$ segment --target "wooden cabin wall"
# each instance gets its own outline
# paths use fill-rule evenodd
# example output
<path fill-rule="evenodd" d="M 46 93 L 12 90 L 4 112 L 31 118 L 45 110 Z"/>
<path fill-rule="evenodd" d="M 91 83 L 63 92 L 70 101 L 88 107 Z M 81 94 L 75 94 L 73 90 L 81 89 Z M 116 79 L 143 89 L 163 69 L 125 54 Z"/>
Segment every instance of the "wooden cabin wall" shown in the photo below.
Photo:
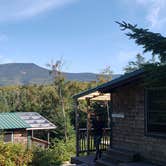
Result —
<path fill-rule="evenodd" d="M 19 143 L 27 145 L 27 131 L 25 130 L 18 130 L 14 131 L 14 140 L 13 138 L 14 142 L 15 143 Z"/>
<path fill-rule="evenodd" d="M 122 148 L 134 151 L 139 153 L 142 157 L 155 163 L 161 164 L 166 163 L 166 138 L 160 138 L 149 136 L 145 136 L 145 126 L 144 121 L 145 123 L 144 110 L 144 97 L 144 88 L 136 83 L 132 84 L 123 86 L 123 87 L 118 88 L 112 92 L 113 113 L 115 117 L 113 118 L 112 137 L 112 147 L 118 148 Z M 124 113 L 124 118 L 120 118 L 116 116 L 121 115 L 123 115 Z"/>

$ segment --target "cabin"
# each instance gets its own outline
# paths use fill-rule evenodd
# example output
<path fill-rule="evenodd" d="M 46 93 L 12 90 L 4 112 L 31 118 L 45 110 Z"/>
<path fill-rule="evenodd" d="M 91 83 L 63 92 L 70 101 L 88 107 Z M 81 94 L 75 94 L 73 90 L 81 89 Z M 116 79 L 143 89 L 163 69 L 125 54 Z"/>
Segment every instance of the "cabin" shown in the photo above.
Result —
<path fill-rule="evenodd" d="M 147 88 L 144 83 L 145 73 L 143 70 L 138 70 L 131 73 L 125 75 L 96 87 L 75 95 L 74 97 L 75 103 L 76 125 L 76 143 L 77 157 L 73 158 L 73 162 L 79 158 L 80 145 L 79 118 L 78 111 L 79 113 L 79 102 L 82 100 L 86 100 L 89 105 L 92 100 L 105 100 L 109 101 L 110 127 L 110 143 L 107 151 L 103 153 L 101 159 L 97 160 L 96 165 L 99 166 L 105 165 L 108 166 L 112 163 L 116 164 L 138 162 L 151 162 L 149 163 L 165 166 L 166 164 L 166 87 L 153 87 Z M 88 126 L 89 121 L 88 120 L 90 115 L 87 108 L 87 134 L 88 136 L 91 130 Z M 88 138 L 86 141 L 88 142 Z"/>
<path fill-rule="evenodd" d="M 23 144 L 29 148 L 31 148 L 33 144 L 34 145 L 44 148 L 48 148 L 50 143 L 49 140 L 49 131 L 56 128 L 56 126 L 38 113 L 36 112 L 9 112 L 5 113 L 0 113 L 0 128 L 1 138 L 4 143 L 10 143 L 8 142 L 15 143 L 19 143 Z M 35 137 L 35 132 L 38 131 L 46 131 L 47 133 L 47 140 L 40 139 Z"/>

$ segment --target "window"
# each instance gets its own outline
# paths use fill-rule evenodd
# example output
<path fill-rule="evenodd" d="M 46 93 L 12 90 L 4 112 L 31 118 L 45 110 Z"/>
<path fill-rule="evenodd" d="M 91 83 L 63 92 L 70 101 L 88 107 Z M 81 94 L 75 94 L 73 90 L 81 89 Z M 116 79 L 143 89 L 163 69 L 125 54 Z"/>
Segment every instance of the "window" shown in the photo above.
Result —
<path fill-rule="evenodd" d="M 146 112 L 146 130 L 147 134 L 152 135 L 166 136 L 166 88 L 155 88 L 153 89 L 147 89 L 146 92 L 146 106 L 145 104 Z"/>
<path fill-rule="evenodd" d="M 12 142 L 12 134 L 13 136 L 12 132 L 5 132 L 4 135 L 4 142 Z"/>

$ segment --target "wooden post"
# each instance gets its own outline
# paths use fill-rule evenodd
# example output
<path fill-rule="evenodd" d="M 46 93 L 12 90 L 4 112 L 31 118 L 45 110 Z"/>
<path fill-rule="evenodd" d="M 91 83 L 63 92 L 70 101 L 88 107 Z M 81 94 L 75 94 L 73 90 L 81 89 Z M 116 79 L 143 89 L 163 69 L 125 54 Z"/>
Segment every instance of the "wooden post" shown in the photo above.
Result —
<path fill-rule="evenodd" d="M 110 96 L 109 106 L 110 118 L 110 146 L 111 148 L 112 140 L 112 134 L 113 136 L 112 132 L 112 128 L 113 124 L 112 117 L 113 106 L 113 102 L 112 93 Z"/>
<path fill-rule="evenodd" d="M 49 149 L 50 137 L 50 132 L 48 130 L 47 135 L 48 147 Z"/>
<path fill-rule="evenodd" d="M 106 101 L 106 105 L 107 113 L 107 119 L 108 117 L 107 121 L 108 119 L 107 127 L 110 128 L 110 108 L 109 101 Z"/>
<path fill-rule="evenodd" d="M 32 129 L 32 137 L 34 137 L 34 131 Z"/>
<path fill-rule="evenodd" d="M 14 131 L 12 131 L 12 143 L 14 143 Z"/>
<path fill-rule="evenodd" d="M 90 149 L 90 132 L 91 128 L 90 117 L 90 99 L 88 98 L 86 99 L 87 103 L 87 155 L 89 155 Z"/>
<path fill-rule="evenodd" d="M 77 99 L 74 100 L 74 104 L 75 118 L 75 125 L 76 139 L 76 156 L 79 156 L 79 148 L 80 150 L 79 143 L 79 125 L 78 121 L 79 123 L 78 118 L 79 117 L 78 110 L 78 103 Z"/>
<path fill-rule="evenodd" d="M 31 149 L 31 131 L 29 129 L 27 132 L 27 149 Z"/>

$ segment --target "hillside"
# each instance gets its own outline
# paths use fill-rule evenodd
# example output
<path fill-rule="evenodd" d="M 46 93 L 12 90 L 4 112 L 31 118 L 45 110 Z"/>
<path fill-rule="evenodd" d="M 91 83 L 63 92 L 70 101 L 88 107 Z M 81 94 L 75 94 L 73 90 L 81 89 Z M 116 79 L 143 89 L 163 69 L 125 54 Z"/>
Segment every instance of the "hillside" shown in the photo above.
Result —
<path fill-rule="evenodd" d="M 1 64 L 0 67 L 0 86 L 11 85 L 18 85 L 37 84 L 47 84 L 52 82 L 51 75 L 50 77 L 49 70 L 36 65 L 37 64 L 29 63 L 11 63 L 9 64 Z M 97 74 L 91 73 L 64 73 L 64 77 L 65 76 L 67 80 L 88 81 L 92 81 L 96 80 L 97 76 Z M 115 78 L 119 76 L 120 75 L 113 75 L 113 78 Z"/>

